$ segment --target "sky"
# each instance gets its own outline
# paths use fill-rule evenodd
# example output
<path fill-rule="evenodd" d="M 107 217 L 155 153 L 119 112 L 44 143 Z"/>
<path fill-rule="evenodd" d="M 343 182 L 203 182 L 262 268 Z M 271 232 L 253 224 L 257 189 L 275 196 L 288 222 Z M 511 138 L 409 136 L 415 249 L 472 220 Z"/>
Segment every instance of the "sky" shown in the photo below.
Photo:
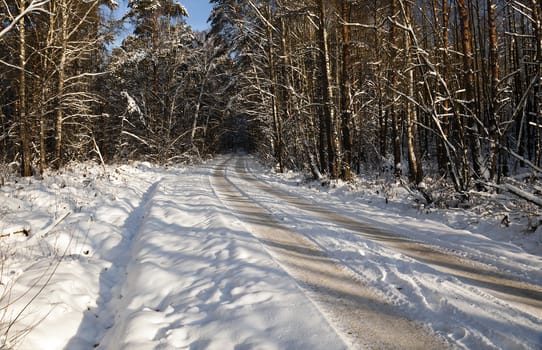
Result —
<path fill-rule="evenodd" d="M 188 24 L 195 30 L 203 30 L 208 29 L 209 26 L 207 22 L 212 6 L 208 1 L 202 0 L 181 0 L 180 3 L 185 6 L 190 16 L 187 19 Z"/>
<path fill-rule="evenodd" d="M 187 23 L 195 30 L 204 30 L 210 28 L 207 22 L 212 6 L 209 1 L 203 0 L 178 0 L 187 10 L 189 14 L 187 19 Z M 126 9 L 127 0 L 123 0 L 119 2 L 119 8 L 114 11 L 115 15 L 120 17 Z"/>

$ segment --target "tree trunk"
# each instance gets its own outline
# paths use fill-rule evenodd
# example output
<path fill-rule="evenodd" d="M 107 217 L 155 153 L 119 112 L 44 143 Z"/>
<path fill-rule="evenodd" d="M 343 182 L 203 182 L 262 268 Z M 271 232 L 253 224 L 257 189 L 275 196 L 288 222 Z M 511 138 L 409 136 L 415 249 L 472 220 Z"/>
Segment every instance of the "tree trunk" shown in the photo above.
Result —
<path fill-rule="evenodd" d="M 290 56 L 288 50 L 286 37 L 287 33 L 286 25 L 284 21 L 284 17 L 280 17 L 280 32 L 279 30 L 280 37 L 280 77 L 277 82 L 280 102 L 280 119 L 288 123 L 291 116 L 291 99 L 289 91 L 290 91 L 290 77 L 288 72 L 290 65 L 289 58 Z M 287 144 L 293 146 L 293 151 L 294 157 L 297 153 L 298 141 L 298 131 L 295 127 L 292 131 L 295 139 Z M 283 153 L 284 152 L 283 158 L 290 158 L 285 156 L 290 153 L 286 147 L 286 145 L 284 145 Z M 297 126 L 297 123 L 292 124 Z"/>
<path fill-rule="evenodd" d="M 278 93 L 277 80 L 275 66 L 275 61 L 273 53 L 273 28 L 271 28 L 270 24 L 266 24 L 266 28 L 268 39 L 268 46 L 267 50 L 269 66 L 269 70 L 272 93 L 271 97 L 273 125 L 274 129 L 274 150 L 275 156 L 279 164 L 279 172 L 284 172 L 283 148 L 282 141 L 282 125 L 278 111 Z M 271 5 L 268 5 L 267 11 L 268 16 L 267 20 L 271 20 Z"/>
<path fill-rule="evenodd" d="M 318 41 L 320 48 L 320 68 L 323 78 L 322 86 L 323 98 L 323 106 L 326 129 L 326 133 L 328 152 L 328 159 L 331 178 L 335 179 L 339 178 L 339 165 L 338 163 L 340 159 L 339 140 L 335 124 L 334 95 L 332 85 L 333 80 L 332 76 L 328 38 L 328 34 L 326 26 L 326 15 L 327 11 L 326 6 L 327 0 L 320 0 L 318 3 L 320 20 L 318 33 L 319 33 Z"/>
<path fill-rule="evenodd" d="M 499 65 L 497 33 L 495 19 L 495 6 L 492 0 L 487 0 L 487 6 L 489 37 L 489 54 L 490 76 L 490 85 L 488 106 L 489 122 L 489 136 L 488 162 L 489 180 L 495 180 L 497 173 L 498 145 L 500 141 L 499 129 L 500 125 L 499 118 L 497 114 L 497 105 L 498 103 L 497 88 L 499 81 Z"/>
<path fill-rule="evenodd" d="M 56 122 L 55 141 L 56 139 L 55 148 L 55 167 L 60 168 L 62 164 L 63 131 L 63 123 L 64 113 L 63 108 L 65 75 L 67 58 L 68 27 L 68 15 L 67 2 L 63 0 L 59 7 L 61 23 L 61 27 L 59 32 L 60 48 L 60 59 L 58 64 L 57 91 Z"/>
<path fill-rule="evenodd" d="M 19 36 L 19 67 L 20 71 L 19 76 L 19 94 L 18 105 L 19 127 L 22 149 L 22 153 L 21 176 L 31 176 L 32 174 L 31 168 L 30 137 L 28 127 L 26 99 L 26 43 L 25 18 L 22 18 L 18 24 Z M 25 9 L 24 1 L 19 2 L 19 10 L 21 14 Z"/>
<path fill-rule="evenodd" d="M 48 94 L 51 94 L 50 84 L 47 77 L 50 73 L 51 67 L 51 62 L 49 58 L 53 56 L 52 55 L 55 33 L 56 2 L 48 2 L 48 9 L 49 13 L 48 17 L 48 30 L 45 45 L 45 55 L 42 59 L 42 72 L 41 106 L 39 121 L 40 125 L 40 170 L 42 175 L 47 166 L 47 145 L 46 147 L 47 130 L 46 126 L 47 116 Z"/>
<path fill-rule="evenodd" d="M 394 173 L 396 177 L 400 177 L 402 174 L 402 161 L 400 131 L 400 124 L 399 115 L 395 104 L 397 84 L 397 73 L 395 70 L 394 64 L 397 53 L 396 45 L 397 39 L 397 31 L 396 27 L 393 23 L 390 28 L 389 37 L 389 42 L 391 46 L 390 51 L 391 52 L 389 73 L 391 76 L 389 79 L 391 88 L 389 92 L 391 101 L 389 111 L 392 120 L 393 140 L 394 168 Z M 391 0 L 390 14 L 391 18 L 395 17 L 398 10 L 397 0 Z"/>
<path fill-rule="evenodd" d="M 450 100 L 447 98 L 443 101 L 441 110 L 443 115 L 442 120 L 443 127 L 442 131 L 444 135 L 438 139 L 437 143 L 438 155 L 438 163 L 439 173 L 442 175 L 446 174 L 448 166 L 451 159 L 448 159 L 448 154 L 446 148 L 448 147 L 445 143 L 449 133 L 450 126 L 448 114 L 450 110 Z M 448 75 L 449 38 L 449 11 L 448 0 L 442 0 L 442 44 L 441 42 L 442 50 L 442 69 L 441 74 L 446 82 Z M 447 87 L 441 84 L 441 92 L 445 97 Z"/>
<path fill-rule="evenodd" d="M 408 69 L 407 74 L 408 94 L 410 98 L 406 102 L 406 129 L 407 147 L 409 166 L 410 171 L 409 176 L 410 181 L 419 184 L 423 179 L 423 171 L 417 145 L 417 129 L 416 125 L 417 121 L 417 114 L 411 99 L 415 99 L 415 89 L 414 64 L 410 52 L 412 49 L 412 40 L 410 37 L 411 33 L 405 31 L 405 40 L 406 58 L 405 67 Z M 411 26 L 410 4 L 403 4 L 403 13 L 407 27 Z"/>
<path fill-rule="evenodd" d="M 192 128 L 190 136 L 190 143 L 191 147 L 195 147 L 194 142 L 196 134 L 198 121 L 200 113 L 202 101 L 205 91 L 205 89 L 209 74 L 211 70 L 212 66 L 212 61 L 205 65 L 205 71 L 203 79 L 200 83 L 200 87 L 197 99 L 193 119 Z M 172 128 L 168 125 L 168 129 Z"/>
<path fill-rule="evenodd" d="M 351 61 L 350 54 L 349 31 L 348 27 L 350 7 L 347 0 L 342 0 L 342 19 L 343 23 L 342 28 L 342 61 L 341 84 L 341 106 L 342 110 L 341 117 L 341 123 L 343 147 L 344 149 L 342 163 L 342 176 L 343 180 L 347 181 L 351 180 L 352 143 L 350 128 L 351 118 L 352 113 L 351 108 L 352 104 L 350 71 Z"/>
<path fill-rule="evenodd" d="M 468 119 L 468 140 L 470 148 L 474 175 L 477 177 L 483 176 L 481 162 L 481 151 L 478 127 L 474 110 L 473 105 L 475 82 L 473 59 L 473 54 L 470 24 L 467 6 L 465 0 L 457 0 L 458 8 L 460 17 L 462 50 L 463 58 L 463 82 L 465 89 L 464 113 Z"/>
<path fill-rule="evenodd" d="M 412 183 L 419 184 L 423 179 L 423 170 L 422 170 L 420 158 L 417 151 L 417 130 L 416 126 L 417 120 L 417 114 L 412 102 L 410 100 L 406 102 L 406 131 L 407 145 L 409 168 L 410 169 L 409 178 Z M 408 89 L 410 98 L 414 98 L 415 86 L 414 73 L 412 69 L 410 69 L 407 74 L 408 78 Z"/>
<path fill-rule="evenodd" d="M 534 112 L 536 143 L 535 158 L 534 162 L 536 166 L 541 166 L 542 150 L 542 136 L 541 138 L 542 130 L 542 101 L 541 103 L 542 95 L 542 79 L 541 75 L 542 71 L 541 67 L 542 61 L 542 3 L 539 1 L 531 0 L 531 6 L 533 14 L 533 24 L 536 43 L 535 64 L 535 70 L 534 74 L 538 77 L 538 84 L 535 85 L 533 94 L 534 96 Z"/>

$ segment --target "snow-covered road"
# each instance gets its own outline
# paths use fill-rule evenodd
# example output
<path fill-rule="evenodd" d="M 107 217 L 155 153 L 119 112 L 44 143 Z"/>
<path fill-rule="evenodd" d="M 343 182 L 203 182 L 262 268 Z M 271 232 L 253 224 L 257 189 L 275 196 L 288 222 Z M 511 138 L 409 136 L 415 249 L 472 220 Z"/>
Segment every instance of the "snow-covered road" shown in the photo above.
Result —
<path fill-rule="evenodd" d="M 258 166 L 249 158 L 238 158 L 233 173 L 239 180 L 238 187 L 245 189 L 247 195 L 323 250 L 328 255 L 353 272 L 360 280 L 384 294 L 386 299 L 395 306 L 395 313 L 401 310 L 410 318 L 430 326 L 437 333 L 445 337 L 455 346 L 473 349 L 486 348 L 517 349 L 542 347 L 542 308 L 541 257 L 528 254 L 506 243 L 496 242 L 464 230 L 456 230 L 434 221 L 398 215 L 384 206 L 377 206 L 342 203 L 343 199 L 317 194 L 307 194 L 306 189 L 280 185 L 272 181 L 264 182 L 250 169 Z"/>
<path fill-rule="evenodd" d="M 203 176 L 181 180 L 175 176 L 164 177 L 145 202 L 146 210 L 131 244 L 131 257 L 127 259 L 126 276 L 115 304 L 115 316 L 111 327 L 100 342 L 99 349 L 238 349 L 258 348 L 281 349 L 318 349 L 343 348 L 342 341 L 291 279 L 269 256 L 234 213 L 217 201 L 216 186 L 210 186 L 216 175 L 212 164 L 201 169 Z"/>
<path fill-rule="evenodd" d="M 109 168 L 105 174 L 97 168 L 76 168 L 70 173 L 27 184 L 10 184 L 0 189 L 0 245 L 2 251 L 0 339 L 6 347 L 22 349 L 386 349 L 395 348 L 540 349 L 542 345 L 542 258 L 508 243 L 500 242 L 423 217 L 413 217 L 399 213 L 396 208 L 336 196 L 285 183 L 263 172 L 253 158 L 243 155 L 224 156 L 192 168 L 158 168 L 145 163 Z M 34 234 L 29 238 L 18 233 L 27 230 Z"/>
<path fill-rule="evenodd" d="M 410 321 L 398 313 L 376 293 L 366 287 L 348 268 L 326 254 L 325 250 L 307 239 L 277 218 L 271 215 L 272 211 L 259 201 L 258 196 L 249 194 L 255 186 L 273 194 L 275 203 L 293 202 L 293 207 L 288 210 L 295 212 L 300 209 L 294 202 L 299 199 L 273 191 L 259 182 L 247 176 L 239 166 L 245 158 L 238 158 L 234 160 L 225 161 L 222 166 L 218 167 L 212 182 L 219 198 L 223 199 L 228 208 L 247 224 L 249 229 L 262 243 L 263 248 L 270 252 L 276 260 L 299 284 L 304 291 L 331 322 L 351 348 L 384 349 L 442 349 L 447 347 L 443 342 L 427 332 L 421 325 Z M 311 208 L 312 215 L 320 215 L 315 208 Z M 307 209 L 308 203 L 303 203 L 303 209 Z"/>
<path fill-rule="evenodd" d="M 326 206 L 316 205 L 299 197 L 273 187 L 248 175 L 249 170 L 242 165 L 242 158 L 238 158 L 235 170 L 237 175 L 277 199 L 276 202 L 284 203 L 285 201 L 291 205 L 290 209 L 282 207 L 281 210 L 302 210 L 310 215 L 330 224 L 337 225 L 374 242 L 382 243 L 385 247 L 390 248 L 444 274 L 453 276 L 458 278 L 463 282 L 479 288 L 486 292 L 538 317 L 542 317 L 542 288 L 537 284 L 526 282 L 512 272 L 500 271 L 497 267 L 470 260 L 463 256 L 452 253 L 448 250 L 387 231 L 343 214 Z"/>

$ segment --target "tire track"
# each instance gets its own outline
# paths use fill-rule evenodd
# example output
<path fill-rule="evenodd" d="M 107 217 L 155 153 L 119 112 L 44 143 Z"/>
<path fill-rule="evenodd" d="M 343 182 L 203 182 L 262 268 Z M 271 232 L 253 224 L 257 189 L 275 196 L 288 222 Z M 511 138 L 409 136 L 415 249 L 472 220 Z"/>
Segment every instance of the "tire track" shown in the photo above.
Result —
<path fill-rule="evenodd" d="M 228 177 L 227 172 L 228 159 L 215 167 L 214 175 L 210 180 L 217 197 L 221 200 L 245 222 L 255 236 L 282 267 L 292 276 L 338 332 L 352 348 L 375 349 L 444 349 L 449 346 L 442 340 L 431 334 L 421 325 L 398 314 L 395 308 L 357 280 L 353 274 L 326 254 L 322 249 L 299 234 L 292 232 L 272 217 L 269 211 L 250 198 L 248 194 Z"/>
<path fill-rule="evenodd" d="M 132 210 L 122 226 L 122 230 L 123 240 L 116 246 L 115 251 L 117 256 L 113 264 L 113 270 L 104 270 L 100 277 L 100 288 L 99 295 L 100 299 L 104 301 L 96 312 L 105 324 L 105 329 L 93 347 L 100 349 L 107 349 L 111 338 L 117 333 L 117 322 L 126 310 L 125 305 L 128 305 L 129 300 L 123 299 L 122 293 L 129 281 L 128 272 L 131 266 L 136 264 L 134 246 L 137 241 L 140 230 L 153 199 L 159 188 L 162 180 L 160 179 L 150 185 L 148 189 L 144 192 L 138 205 Z M 97 321 L 92 317 L 86 316 L 82 322 L 80 328 L 83 329 L 91 326 L 89 324 Z"/>
<path fill-rule="evenodd" d="M 479 289 L 501 302 L 505 302 L 535 317 L 538 321 L 542 320 L 542 286 L 537 285 L 520 280 L 489 266 L 460 257 L 446 253 L 435 247 L 400 236 L 388 231 L 374 227 L 368 224 L 334 212 L 328 208 L 318 207 L 306 200 L 266 184 L 247 174 L 244 158 L 238 158 L 234 168 L 236 173 L 240 178 L 281 201 L 285 201 L 299 209 L 315 215 L 373 241 L 378 242 L 421 263 L 429 266 L 445 274 L 455 277 L 470 288 Z"/>

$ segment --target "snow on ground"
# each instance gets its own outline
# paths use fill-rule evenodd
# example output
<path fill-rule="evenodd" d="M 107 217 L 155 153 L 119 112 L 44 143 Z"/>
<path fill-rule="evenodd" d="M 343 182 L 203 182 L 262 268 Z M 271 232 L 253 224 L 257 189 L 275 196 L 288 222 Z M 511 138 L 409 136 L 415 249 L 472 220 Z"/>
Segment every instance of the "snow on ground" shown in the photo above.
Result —
<path fill-rule="evenodd" d="M 92 164 L 73 165 L 61 173 L 48 174 L 44 180 L 11 178 L 0 189 L 0 346 L 26 349 L 340 349 L 345 347 L 341 337 L 297 284 L 270 256 L 241 220 L 218 199 L 210 183 L 216 160 L 200 166 L 184 168 L 164 168 L 142 163 L 102 168 Z M 232 167 L 229 172 L 230 179 L 286 226 L 306 236 L 411 318 L 423 322 L 458 348 L 473 349 L 542 349 L 542 313 L 488 293 L 482 284 L 449 274 L 396 251 L 380 242 L 372 241 L 311 212 L 298 209 L 236 175 Z M 400 188 L 362 180 L 353 185 L 339 184 L 329 191 L 313 184 L 303 184 L 299 174 L 277 175 L 260 168 L 252 158 L 241 159 L 260 178 L 272 187 L 306 199 L 317 206 L 429 244 L 444 252 L 514 275 L 520 280 L 540 286 L 542 282 L 542 232 L 526 233 L 526 217 L 510 215 L 511 227 L 500 227 L 501 214 L 490 210 L 441 210 L 412 206 L 412 200 Z M 534 298 L 542 298 L 541 292 L 533 291 Z"/>
<path fill-rule="evenodd" d="M 458 277 L 404 255 L 384 245 L 357 235 L 347 229 L 330 224 L 312 214 L 297 210 L 283 202 L 277 204 L 269 194 L 258 190 L 249 191 L 250 196 L 266 207 L 278 217 L 323 248 L 332 256 L 359 274 L 366 283 L 378 289 L 409 316 L 430 325 L 433 330 L 451 340 L 460 348 L 475 349 L 541 349 L 542 344 L 542 230 L 529 231 L 528 214 L 506 210 L 512 222 L 510 227 L 502 227 L 501 220 L 503 213 L 486 211 L 481 203 L 471 209 L 450 209 L 420 208 L 400 186 L 360 179 L 353 184 L 338 183 L 328 187 L 322 187 L 317 183 L 306 183 L 300 173 L 276 174 L 259 166 L 253 159 L 246 161 L 252 175 L 287 193 L 307 199 L 320 208 L 346 216 L 410 239 L 428 244 L 435 249 L 473 262 L 473 272 L 480 266 L 512 276 L 515 280 L 527 282 L 538 287 L 533 289 L 529 286 L 519 292 L 531 295 L 538 303 L 530 308 L 529 301 L 519 305 L 507 295 L 497 297 L 485 289 L 501 290 L 484 281 Z M 516 199 L 506 197 L 505 207 L 511 206 Z M 485 217 L 479 217 L 479 211 L 484 211 Z M 539 217 L 541 213 L 535 212 L 532 217 Z"/>
<path fill-rule="evenodd" d="M 237 218 L 218 201 L 209 182 L 210 168 L 204 166 L 186 169 L 162 169 L 143 163 L 107 168 L 106 172 L 87 164 L 67 169 L 65 173 L 47 175 L 45 180 L 19 179 L 0 188 L 0 223 L 2 258 L 2 296 L 0 314 L 3 346 L 21 349 L 274 349 L 319 349 L 344 348 L 343 342 L 293 280 L 278 266 Z"/>

